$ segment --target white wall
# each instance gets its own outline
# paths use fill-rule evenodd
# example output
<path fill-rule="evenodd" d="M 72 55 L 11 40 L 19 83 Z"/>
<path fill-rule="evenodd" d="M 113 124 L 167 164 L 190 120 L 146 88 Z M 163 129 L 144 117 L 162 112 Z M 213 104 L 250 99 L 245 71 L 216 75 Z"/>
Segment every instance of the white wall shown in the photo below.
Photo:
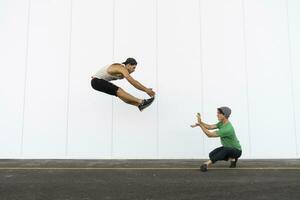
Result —
<path fill-rule="evenodd" d="M 175 158 L 205 158 L 212 149 L 220 145 L 219 139 L 209 139 L 198 129 L 192 129 L 188 126 L 195 121 L 195 112 L 201 112 L 204 120 L 209 123 L 216 123 L 216 108 L 225 105 L 231 107 L 233 111 L 231 119 L 243 148 L 243 158 L 300 158 L 300 128 L 297 123 L 300 119 L 300 70 L 299 54 L 300 50 L 300 25 L 299 20 L 300 2 L 296 0 L 118 0 L 0 0 L 0 139 L 0 158 L 122 158 L 154 159 Z M 155 102 L 142 113 L 132 106 L 125 104 L 118 99 L 93 90 L 90 85 L 90 76 L 102 66 L 114 62 L 124 61 L 128 57 L 135 57 L 139 64 L 133 76 L 147 86 L 152 87 L 157 93 Z M 138 91 L 123 79 L 115 83 L 138 98 L 147 98 L 146 94 Z"/>
<path fill-rule="evenodd" d="M 27 64 L 28 31 L 29 5 L 28 1 L 13 0 L 15 1 L 4 1 L 0 0 L 0 5 L 0 83 L 0 154 L 2 158 L 16 157 L 21 156 L 22 136 L 23 128 L 24 94 L 25 75 Z"/>
<path fill-rule="evenodd" d="M 112 97 L 99 93 L 95 90 L 91 90 L 90 81 L 90 77 L 96 70 L 98 66 L 105 65 L 107 61 L 112 61 L 113 57 L 113 36 L 112 32 L 113 28 L 113 2 L 109 0 L 104 1 L 92 0 L 72 0 L 71 41 L 69 84 L 68 128 L 65 134 L 67 135 L 67 151 L 62 154 L 69 158 L 95 158 L 99 157 L 104 158 L 111 158 L 112 126 Z"/>
<path fill-rule="evenodd" d="M 300 57 L 297 55 L 300 55 L 300 24 L 299 15 L 300 5 L 299 1 L 295 0 L 290 0 L 287 2 L 288 30 L 289 36 L 288 40 L 289 44 L 289 59 L 290 63 L 289 63 L 292 75 L 292 91 L 294 110 L 294 116 L 295 124 L 294 122 L 295 129 L 294 136 L 297 149 L 297 154 L 299 158 L 300 152 L 300 130 L 299 123 L 297 125 L 297 121 L 299 122 L 300 118 L 300 78 L 299 80 L 300 74 Z"/>
<path fill-rule="evenodd" d="M 25 73 L 26 78 L 25 83 L 24 116 L 24 126 L 21 150 L 24 157 L 34 157 L 38 154 L 44 157 L 61 157 L 65 150 L 66 141 L 67 109 L 68 101 L 67 103 L 69 64 L 70 8 L 70 1 L 63 1 L 57 0 L 47 1 L 31 0 L 30 7 L 28 48 L 27 69 Z"/>

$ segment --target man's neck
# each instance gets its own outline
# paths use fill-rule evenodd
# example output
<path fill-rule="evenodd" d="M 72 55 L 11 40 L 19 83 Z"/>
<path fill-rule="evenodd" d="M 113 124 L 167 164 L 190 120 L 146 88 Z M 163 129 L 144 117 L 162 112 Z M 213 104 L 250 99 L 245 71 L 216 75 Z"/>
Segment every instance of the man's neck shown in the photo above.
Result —
<path fill-rule="evenodd" d="M 224 119 L 222 122 L 224 124 L 226 124 L 230 121 L 228 119 Z"/>

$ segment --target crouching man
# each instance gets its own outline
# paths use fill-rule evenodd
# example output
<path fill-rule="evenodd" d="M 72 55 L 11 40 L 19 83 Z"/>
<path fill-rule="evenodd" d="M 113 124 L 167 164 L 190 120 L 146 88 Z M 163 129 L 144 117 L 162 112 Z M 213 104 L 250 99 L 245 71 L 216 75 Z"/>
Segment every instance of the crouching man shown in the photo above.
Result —
<path fill-rule="evenodd" d="M 231 113 L 231 109 L 227 107 L 221 107 L 217 109 L 217 116 L 219 123 L 211 125 L 202 122 L 201 117 L 199 113 L 197 115 L 197 123 L 190 126 L 193 128 L 199 126 L 205 134 L 209 137 L 220 137 L 221 142 L 222 146 L 216 149 L 209 153 L 209 160 L 201 165 L 200 169 L 204 172 L 207 171 L 208 166 L 220 160 L 231 161 L 230 167 L 233 168 L 235 167 L 239 157 L 241 156 L 242 152 L 241 146 L 237 138 L 233 127 L 231 123 L 228 119 Z M 215 131 L 209 131 L 215 129 L 219 129 Z"/>

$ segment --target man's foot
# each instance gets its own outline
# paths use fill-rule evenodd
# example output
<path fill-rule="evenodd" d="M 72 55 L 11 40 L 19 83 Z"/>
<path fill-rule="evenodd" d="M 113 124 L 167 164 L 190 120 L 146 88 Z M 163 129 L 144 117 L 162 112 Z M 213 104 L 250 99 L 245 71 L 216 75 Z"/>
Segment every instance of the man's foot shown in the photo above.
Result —
<path fill-rule="evenodd" d="M 237 158 L 229 162 L 231 163 L 229 167 L 231 168 L 235 168 L 236 166 L 236 164 L 238 160 Z"/>
<path fill-rule="evenodd" d="M 146 108 L 151 105 L 154 100 L 154 97 L 152 97 L 148 99 L 144 99 L 140 105 L 138 107 L 140 111 L 142 111 Z"/>
<path fill-rule="evenodd" d="M 207 164 L 203 164 L 200 166 L 200 170 L 203 172 L 206 172 L 207 170 Z"/>

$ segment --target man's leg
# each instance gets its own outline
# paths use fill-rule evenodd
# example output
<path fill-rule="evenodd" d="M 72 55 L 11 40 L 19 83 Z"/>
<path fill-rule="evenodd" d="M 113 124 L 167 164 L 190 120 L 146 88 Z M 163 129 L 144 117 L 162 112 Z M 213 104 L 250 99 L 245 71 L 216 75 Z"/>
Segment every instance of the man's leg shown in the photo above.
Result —
<path fill-rule="evenodd" d="M 210 160 L 212 160 L 212 159 L 216 153 L 217 153 L 223 149 L 224 147 L 223 146 L 218 148 L 217 148 L 210 152 L 209 155 Z"/>
<path fill-rule="evenodd" d="M 120 87 L 117 91 L 117 97 L 118 97 L 123 101 L 126 103 L 136 106 L 139 106 L 142 102 L 142 100 L 137 98 L 126 92 L 121 88 Z"/>
<path fill-rule="evenodd" d="M 230 168 L 235 168 L 239 157 L 240 157 L 242 153 L 243 152 L 239 150 L 234 148 L 228 148 L 227 150 L 228 154 L 227 152 L 228 159 L 230 162 Z"/>
<path fill-rule="evenodd" d="M 213 151 L 209 153 L 209 158 L 211 159 L 207 161 L 202 164 L 200 168 L 202 172 L 203 170 L 203 172 L 207 171 L 207 167 L 215 162 L 215 158 L 214 160 L 216 154 L 224 149 L 222 148 L 224 147 L 220 147 L 213 150 Z"/>
<path fill-rule="evenodd" d="M 150 106 L 154 99 L 154 97 L 147 99 L 142 100 L 135 97 L 126 92 L 121 88 L 108 81 L 102 79 L 94 78 L 91 80 L 91 84 L 93 88 L 94 89 L 101 92 L 111 95 L 119 97 L 124 102 L 138 107 L 140 111 L 141 111 Z"/>

